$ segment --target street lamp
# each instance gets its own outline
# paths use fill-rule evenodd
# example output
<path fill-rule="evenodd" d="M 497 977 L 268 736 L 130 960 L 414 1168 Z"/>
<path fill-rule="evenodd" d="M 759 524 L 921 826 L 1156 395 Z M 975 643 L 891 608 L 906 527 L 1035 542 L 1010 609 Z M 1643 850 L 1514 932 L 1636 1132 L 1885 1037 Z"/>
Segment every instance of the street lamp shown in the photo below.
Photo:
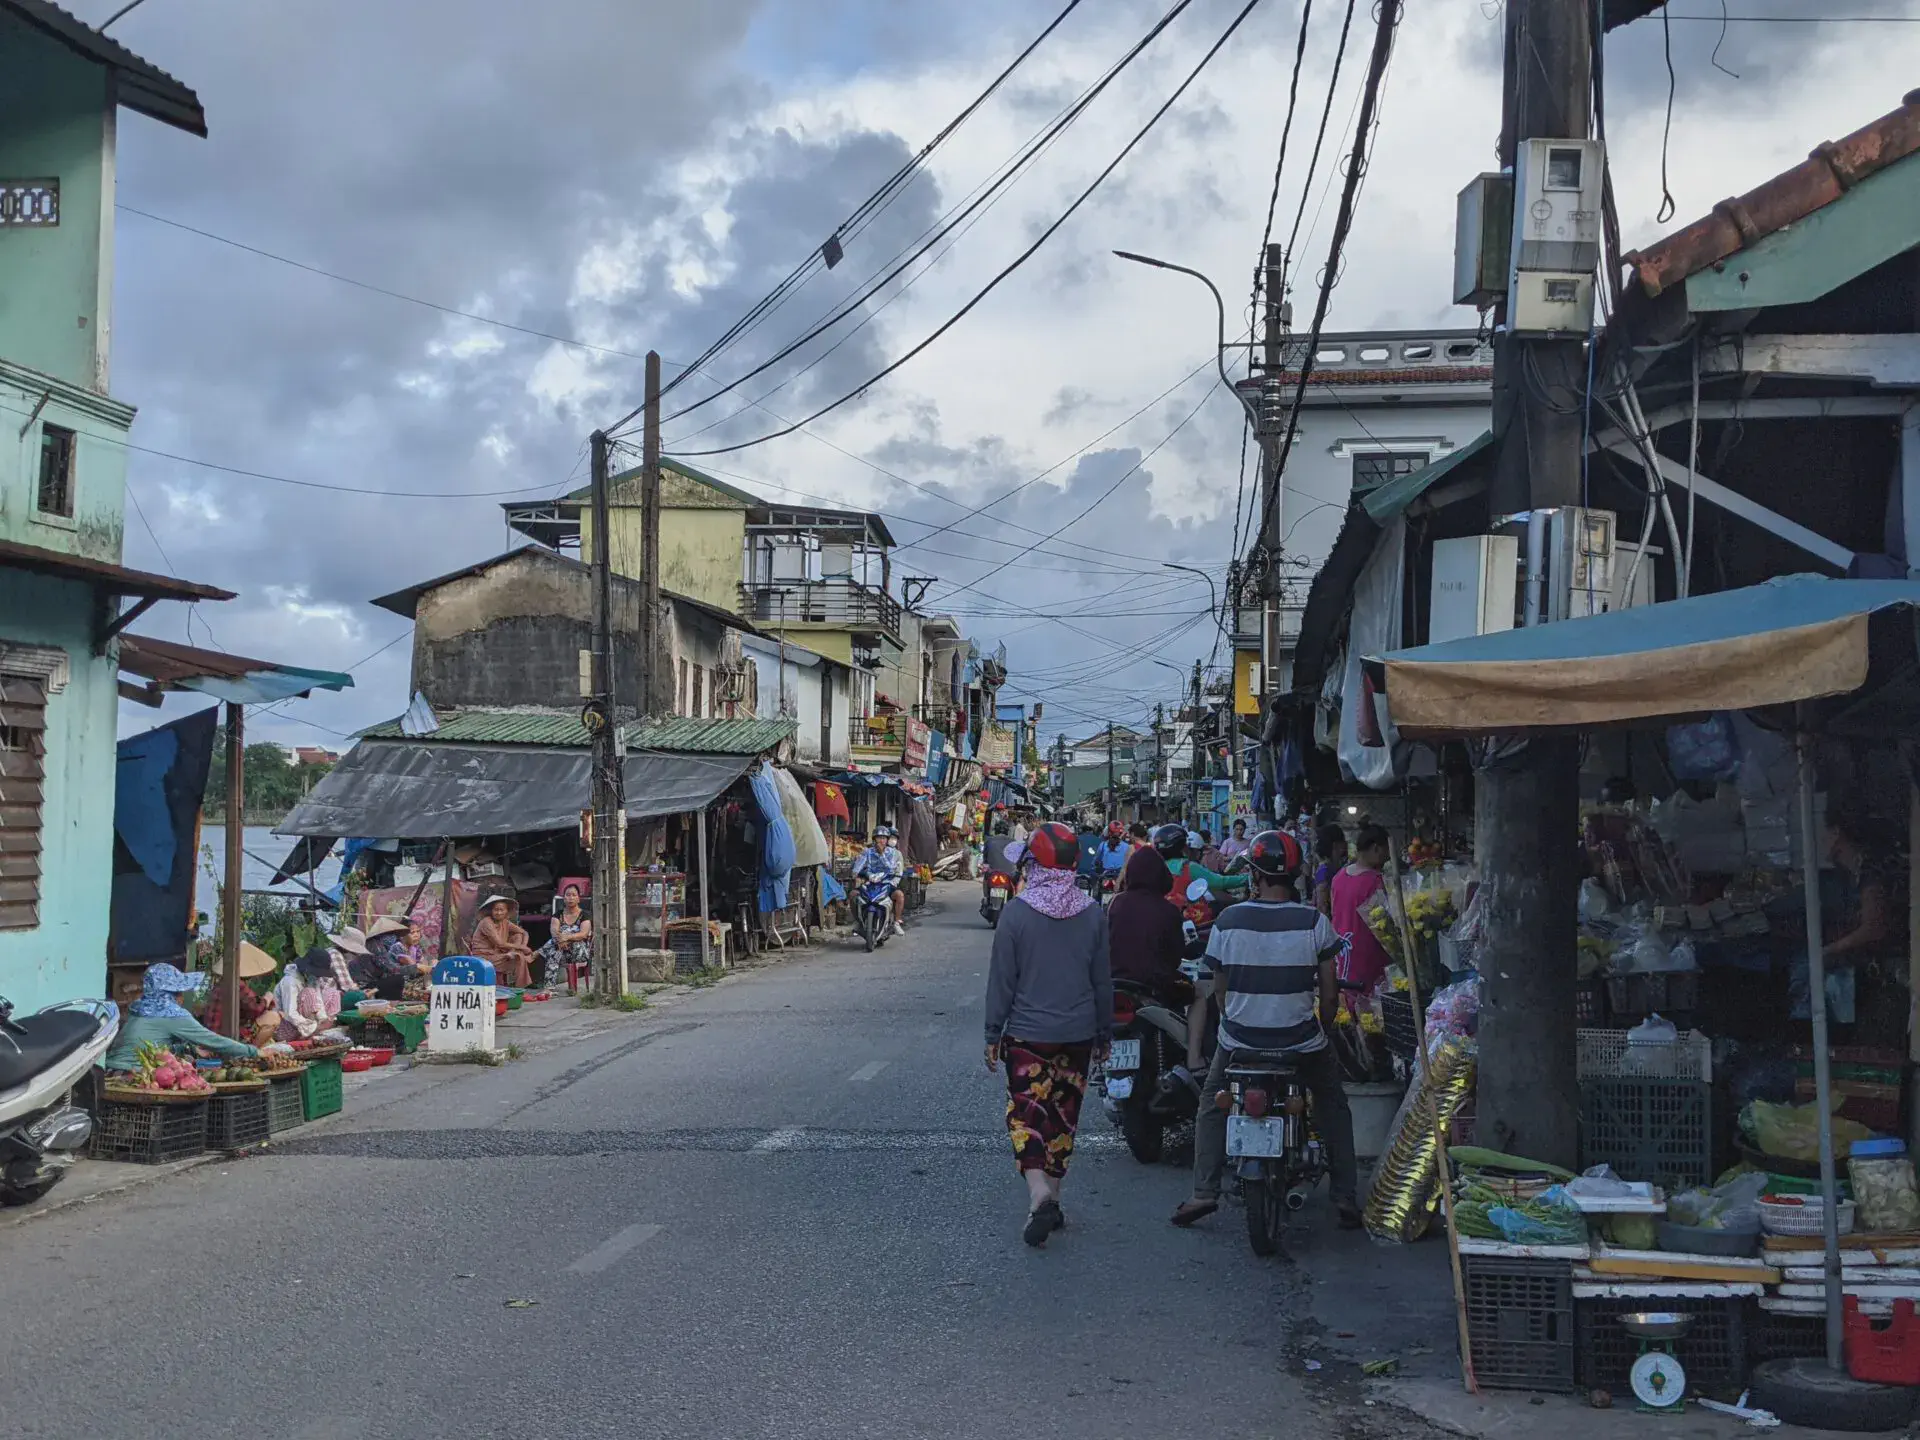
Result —
<path fill-rule="evenodd" d="M 1227 374 L 1224 363 L 1225 341 L 1225 311 L 1223 298 L 1216 285 L 1203 272 L 1156 258 L 1122 250 L 1113 250 L 1113 254 L 1124 260 L 1189 276 L 1198 280 L 1209 290 L 1215 302 L 1218 320 L 1216 362 L 1221 381 L 1242 405 L 1257 438 L 1262 434 L 1258 409 L 1235 386 Z"/>
<path fill-rule="evenodd" d="M 1217 589 L 1213 578 L 1209 572 L 1195 567 L 1163 561 L 1163 567 L 1199 576 L 1208 584 L 1210 596 L 1210 612 L 1216 616 L 1221 616 Z"/>

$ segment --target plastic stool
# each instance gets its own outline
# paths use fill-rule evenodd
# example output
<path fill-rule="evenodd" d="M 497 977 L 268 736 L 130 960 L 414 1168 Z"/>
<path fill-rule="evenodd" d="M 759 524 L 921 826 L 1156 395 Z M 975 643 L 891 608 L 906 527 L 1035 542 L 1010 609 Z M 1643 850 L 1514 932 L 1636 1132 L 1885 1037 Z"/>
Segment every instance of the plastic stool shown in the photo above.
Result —
<path fill-rule="evenodd" d="M 565 969 L 568 995 L 577 995 L 579 981 L 589 974 L 591 968 L 590 963 L 580 962 L 566 962 Z"/>

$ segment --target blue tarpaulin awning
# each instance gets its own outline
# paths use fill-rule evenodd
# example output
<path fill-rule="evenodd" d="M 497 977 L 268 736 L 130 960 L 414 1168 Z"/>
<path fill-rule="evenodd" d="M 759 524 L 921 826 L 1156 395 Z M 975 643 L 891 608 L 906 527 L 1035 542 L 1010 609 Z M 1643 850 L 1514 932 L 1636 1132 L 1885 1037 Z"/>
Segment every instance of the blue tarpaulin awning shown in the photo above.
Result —
<path fill-rule="evenodd" d="M 1431 736 L 1606 725 L 1631 720 L 1777 705 L 1849 693 L 1868 683 L 1868 616 L 1888 608 L 1920 606 L 1920 582 L 1793 575 L 1749 587 L 1391 652 L 1366 661 L 1372 678 L 1384 684 L 1393 721 L 1401 733 Z"/>

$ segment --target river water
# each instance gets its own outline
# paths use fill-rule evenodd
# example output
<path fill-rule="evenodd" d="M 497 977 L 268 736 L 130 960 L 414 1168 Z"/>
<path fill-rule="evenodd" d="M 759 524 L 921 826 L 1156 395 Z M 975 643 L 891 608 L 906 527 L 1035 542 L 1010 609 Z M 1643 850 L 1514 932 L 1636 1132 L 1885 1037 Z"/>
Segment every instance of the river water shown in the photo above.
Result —
<path fill-rule="evenodd" d="M 243 890 L 272 890 L 295 899 L 307 893 L 302 885 L 292 882 L 276 886 L 269 885 L 275 868 L 295 844 L 294 837 L 278 836 L 267 826 L 247 826 L 243 831 Z M 220 825 L 205 825 L 202 829 L 201 853 L 196 866 L 195 910 L 211 914 L 216 902 L 218 880 L 225 871 L 225 828 Z M 324 893 L 340 880 L 339 844 L 311 880 Z"/>

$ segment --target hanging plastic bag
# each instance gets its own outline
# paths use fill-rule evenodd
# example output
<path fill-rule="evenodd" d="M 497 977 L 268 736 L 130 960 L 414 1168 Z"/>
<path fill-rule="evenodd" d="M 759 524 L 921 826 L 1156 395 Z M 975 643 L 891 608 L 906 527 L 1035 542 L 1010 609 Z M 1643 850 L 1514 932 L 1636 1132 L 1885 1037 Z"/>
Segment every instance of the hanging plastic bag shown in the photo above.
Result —
<path fill-rule="evenodd" d="M 1669 766 L 1674 777 L 1681 780 L 1714 781 L 1731 779 L 1739 773 L 1740 757 L 1738 742 L 1730 717 L 1724 713 L 1717 713 L 1703 720 L 1670 726 L 1667 732 Z"/>

